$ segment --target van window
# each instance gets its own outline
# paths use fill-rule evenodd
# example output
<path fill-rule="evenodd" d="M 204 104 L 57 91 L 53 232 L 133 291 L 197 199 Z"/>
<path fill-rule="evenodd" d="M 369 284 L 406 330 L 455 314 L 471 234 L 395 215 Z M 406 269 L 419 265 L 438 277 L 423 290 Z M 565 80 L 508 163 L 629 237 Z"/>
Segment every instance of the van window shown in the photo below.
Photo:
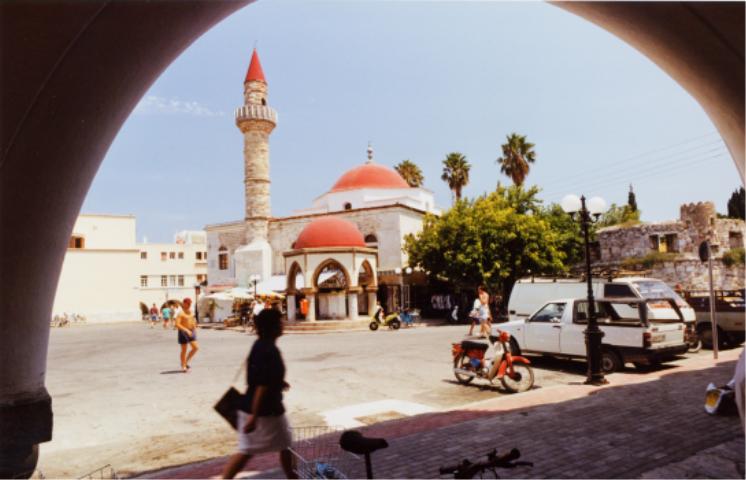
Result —
<path fill-rule="evenodd" d="M 610 283 L 604 285 L 604 296 L 608 298 L 635 298 L 636 296 L 632 290 L 628 285 L 624 284 L 618 284 Z"/>
<path fill-rule="evenodd" d="M 559 320 L 562 316 L 566 304 L 564 303 L 549 303 L 532 317 L 529 321 L 532 322 L 550 322 L 552 319 Z"/>
<path fill-rule="evenodd" d="M 642 297 L 646 299 L 673 298 L 678 304 L 685 303 L 678 294 L 666 284 L 663 281 L 647 280 L 645 281 L 637 281 L 633 282 Z"/>

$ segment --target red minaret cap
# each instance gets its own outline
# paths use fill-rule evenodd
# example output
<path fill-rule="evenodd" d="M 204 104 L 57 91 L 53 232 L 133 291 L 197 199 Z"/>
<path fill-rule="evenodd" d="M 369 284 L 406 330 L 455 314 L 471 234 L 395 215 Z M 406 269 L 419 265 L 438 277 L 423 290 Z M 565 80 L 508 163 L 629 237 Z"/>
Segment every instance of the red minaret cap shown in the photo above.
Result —
<path fill-rule="evenodd" d="M 259 59 L 256 49 L 254 49 L 252 55 L 249 68 L 246 75 L 244 84 L 250 81 L 260 81 L 266 83 L 264 75 Z"/>

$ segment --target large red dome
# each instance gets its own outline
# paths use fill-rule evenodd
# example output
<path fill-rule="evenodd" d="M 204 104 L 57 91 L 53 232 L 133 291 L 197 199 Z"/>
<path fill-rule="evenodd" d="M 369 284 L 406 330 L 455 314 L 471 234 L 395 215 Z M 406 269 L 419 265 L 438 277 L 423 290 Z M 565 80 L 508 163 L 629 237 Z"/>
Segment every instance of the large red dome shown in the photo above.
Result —
<path fill-rule="evenodd" d="M 403 178 L 394 170 L 388 167 L 379 164 L 368 163 L 351 169 L 341 176 L 331 189 L 331 192 L 368 188 L 378 189 L 397 188 L 409 188 L 409 186 Z"/>
<path fill-rule="evenodd" d="M 355 224 L 348 221 L 333 217 L 322 217 L 313 221 L 304 228 L 301 232 L 293 246 L 294 249 L 309 248 L 332 247 L 366 247 L 364 237 Z"/>

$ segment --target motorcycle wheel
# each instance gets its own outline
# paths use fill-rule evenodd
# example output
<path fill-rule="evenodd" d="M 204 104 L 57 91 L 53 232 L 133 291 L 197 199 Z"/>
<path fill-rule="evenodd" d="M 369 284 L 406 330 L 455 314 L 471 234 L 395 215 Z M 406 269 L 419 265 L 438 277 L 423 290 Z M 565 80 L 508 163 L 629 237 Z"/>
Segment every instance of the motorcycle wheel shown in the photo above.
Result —
<path fill-rule="evenodd" d="M 389 325 L 392 329 L 397 330 L 401 327 L 401 322 L 398 320 L 392 320 Z"/>
<path fill-rule="evenodd" d="M 374 321 L 372 321 L 371 323 L 370 321 L 369 327 L 371 331 L 376 331 L 379 327 L 378 322 Z"/>
<path fill-rule="evenodd" d="M 473 370 L 469 357 L 468 358 L 464 352 L 454 359 L 454 369 L 459 368 L 464 369 Z M 465 385 L 470 383 L 473 381 L 474 377 L 464 375 L 454 372 L 455 377 L 459 383 Z"/>
<path fill-rule="evenodd" d="M 501 380 L 502 385 L 509 391 L 513 393 L 523 392 L 531 389 L 534 383 L 534 374 L 531 366 L 523 363 L 514 363 L 513 366 L 514 375 L 512 379 L 507 370 Z"/>

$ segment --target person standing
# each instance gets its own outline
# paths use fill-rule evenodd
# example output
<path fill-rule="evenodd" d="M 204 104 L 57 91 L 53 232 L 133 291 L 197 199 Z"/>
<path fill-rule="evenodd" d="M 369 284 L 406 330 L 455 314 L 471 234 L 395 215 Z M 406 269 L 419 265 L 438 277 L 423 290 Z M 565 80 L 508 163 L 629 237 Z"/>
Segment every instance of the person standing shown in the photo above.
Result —
<path fill-rule="evenodd" d="M 168 304 L 164 304 L 166 305 L 162 308 L 163 328 L 167 330 L 170 319 L 170 315 L 171 313 L 170 308 Z"/>
<path fill-rule="evenodd" d="M 150 328 L 153 329 L 158 319 L 158 310 L 155 303 L 153 303 L 152 306 L 149 311 L 151 323 Z"/>
<path fill-rule="evenodd" d="M 196 334 L 197 325 L 194 316 L 191 311 L 191 298 L 185 298 L 182 303 L 182 308 L 179 314 L 175 320 L 175 324 L 177 331 L 177 338 L 181 348 L 180 357 L 182 371 L 186 373 L 190 368 L 190 361 L 199 349 Z M 187 356 L 187 346 L 191 347 Z"/>
<path fill-rule="evenodd" d="M 490 297 L 485 288 L 486 287 L 480 285 L 478 288 L 479 314 L 480 332 L 480 337 L 486 338 L 490 334 L 491 322 L 491 313 L 489 303 Z"/>
<path fill-rule="evenodd" d="M 269 308 L 261 311 L 255 319 L 256 328 L 258 339 L 254 342 L 247 360 L 247 390 L 244 401 L 243 409 L 238 411 L 238 422 L 237 426 L 238 446 L 236 453 L 231 456 L 223 471 L 222 478 L 232 478 L 243 468 L 253 455 L 266 452 L 279 452 L 279 460 L 287 478 L 298 478 L 293 468 L 290 449 L 292 437 L 283 402 L 283 391 L 288 389 L 289 385 L 285 380 L 286 369 L 280 352 L 276 345 L 276 340 L 284 333 L 280 311 Z"/>

